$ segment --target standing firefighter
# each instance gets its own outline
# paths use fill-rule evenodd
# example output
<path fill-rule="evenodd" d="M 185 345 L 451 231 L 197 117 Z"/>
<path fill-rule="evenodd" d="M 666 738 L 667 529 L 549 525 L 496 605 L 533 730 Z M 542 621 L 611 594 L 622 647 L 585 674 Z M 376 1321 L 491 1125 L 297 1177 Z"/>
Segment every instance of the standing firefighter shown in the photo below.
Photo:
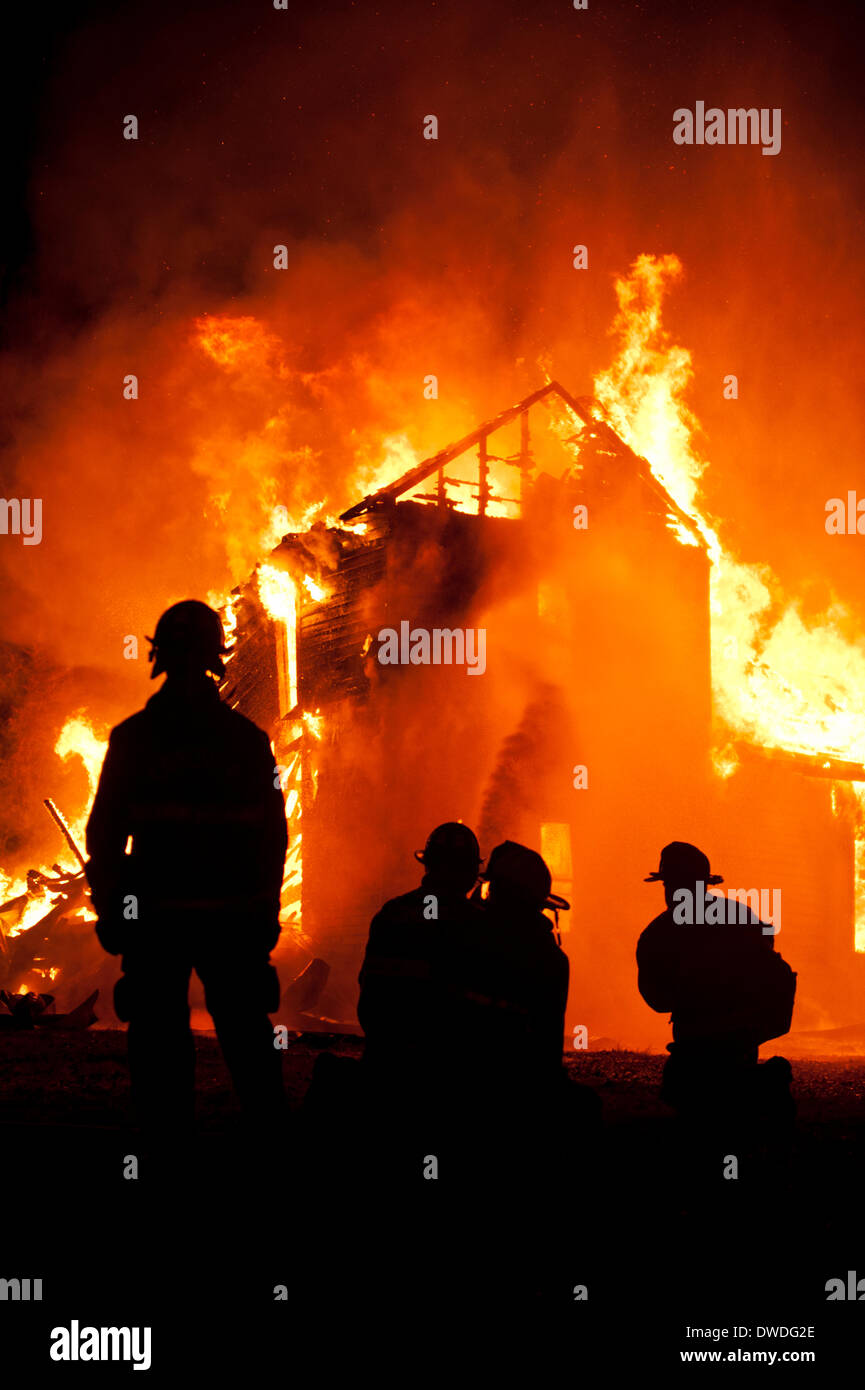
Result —
<path fill-rule="evenodd" d="M 123 974 L 115 990 L 115 1008 L 127 1023 L 132 1093 L 142 1122 L 155 1135 L 190 1129 L 194 1105 L 194 1048 L 189 1026 L 188 986 L 192 969 L 197 972 L 240 1100 L 250 1119 L 267 1126 L 281 1120 L 284 1104 L 280 1064 L 268 1015 L 278 1008 L 280 984 L 268 957 L 281 932 L 278 917 L 287 835 L 283 798 L 269 742 L 263 731 L 221 702 L 215 678 L 223 674 L 224 635 L 218 614 L 202 603 L 190 600 L 176 604 L 161 615 L 151 642 L 152 679 L 165 672 L 165 683 L 140 711 L 113 729 L 87 829 L 88 877 L 98 917 L 97 934 L 106 952 L 122 955 Z"/>

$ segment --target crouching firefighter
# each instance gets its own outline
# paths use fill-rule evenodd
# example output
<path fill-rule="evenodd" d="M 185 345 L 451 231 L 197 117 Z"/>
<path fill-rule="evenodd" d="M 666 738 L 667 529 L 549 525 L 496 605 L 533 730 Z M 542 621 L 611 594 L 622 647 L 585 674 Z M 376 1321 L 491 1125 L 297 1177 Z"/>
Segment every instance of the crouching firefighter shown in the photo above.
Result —
<path fill-rule="evenodd" d="M 376 1071 L 416 1075 L 419 1070 L 425 1075 L 439 1066 L 448 1031 L 446 1016 L 448 1000 L 445 983 L 462 948 L 464 934 L 475 913 L 466 896 L 477 882 L 481 863 L 478 842 L 470 828 L 459 822 L 447 822 L 432 830 L 423 849 L 414 855 L 425 871 L 419 887 L 385 903 L 373 919 L 359 978 L 358 1016 L 366 1037 L 365 1062 Z"/>
<path fill-rule="evenodd" d="M 377 1181 L 386 1185 L 403 1175 L 413 1183 L 417 1155 L 440 1152 L 444 1108 L 447 1096 L 450 995 L 446 986 L 469 919 L 474 913 L 467 896 L 477 881 L 480 867 L 479 843 L 471 830 L 461 822 L 446 822 L 429 833 L 424 850 L 414 854 L 424 870 L 420 886 L 384 903 L 372 920 L 359 979 L 358 1018 L 366 1038 L 362 1065 L 324 1054 L 318 1059 L 304 1109 L 325 1137 L 322 1147 L 338 1151 L 327 1137 L 350 1125 L 363 1134 L 368 1161 Z"/>
<path fill-rule="evenodd" d="M 593 1090 L 570 1083 L 563 1065 L 565 1015 L 569 984 L 569 963 L 547 911 L 569 910 L 569 903 L 551 893 L 551 873 L 541 855 L 520 843 L 506 841 L 492 849 L 483 878 L 489 883 L 465 940 L 453 986 L 460 1005 L 455 1026 L 467 1131 L 473 1123 L 489 1136 L 502 1135 L 503 1127 L 513 1134 L 505 1149 L 515 1154 L 526 1136 L 540 1165 L 544 1146 L 570 1146 L 576 1135 L 600 1120 L 600 1103 Z"/>
<path fill-rule="evenodd" d="M 674 841 L 662 850 L 659 868 L 644 881 L 663 883 L 667 908 L 642 932 L 637 946 L 638 988 L 652 1009 L 672 1015 L 673 1038 L 663 1076 L 661 1097 L 681 1113 L 705 1123 L 746 1124 L 767 1120 L 782 1128 L 791 1124 L 795 1108 L 790 1095 L 791 1068 L 785 1058 L 776 1057 L 758 1066 L 758 1045 L 787 1033 L 790 1027 L 797 977 L 773 946 L 775 928 L 764 923 L 743 904 L 736 904 L 736 922 L 730 922 L 729 899 L 706 893 L 708 887 L 723 882 L 721 875 L 711 873 L 709 859 L 695 845 Z"/>
<path fill-rule="evenodd" d="M 284 1111 L 281 1070 L 268 1015 L 279 1007 L 279 982 L 268 956 L 278 941 L 280 895 L 287 838 L 284 803 L 269 741 L 263 731 L 221 702 L 216 680 L 223 675 L 224 634 L 218 613 L 191 599 L 170 607 L 159 620 L 151 644 L 152 680 L 165 672 L 166 682 L 141 710 L 112 731 L 86 833 L 88 879 L 98 919 L 96 931 L 104 950 L 122 957 L 123 973 L 115 989 L 115 1011 L 128 1025 L 128 1051 L 133 1097 L 141 1123 L 154 1137 L 191 1129 L 194 1107 L 194 1046 L 189 1027 L 188 987 L 192 970 L 198 974 L 232 1080 L 248 1118 L 265 1127 L 282 1122 Z"/>

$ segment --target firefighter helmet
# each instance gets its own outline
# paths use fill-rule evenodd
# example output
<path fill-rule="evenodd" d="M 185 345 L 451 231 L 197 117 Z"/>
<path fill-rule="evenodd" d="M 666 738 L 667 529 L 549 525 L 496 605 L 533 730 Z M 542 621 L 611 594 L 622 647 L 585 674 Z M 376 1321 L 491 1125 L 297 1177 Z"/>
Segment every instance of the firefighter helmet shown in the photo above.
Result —
<path fill-rule="evenodd" d="M 146 637 L 151 644 L 149 658 L 153 663 L 151 679 L 167 671 L 177 668 L 208 671 L 221 678 L 225 669 L 221 657 L 226 651 L 222 623 L 218 613 L 200 601 L 186 600 L 173 605 L 159 617 L 153 637 Z"/>
<path fill-rule="evenodd" d="M 723 876 L 710 872 L 710 862 L 707 856 L 695 846 L 687 842 L 672 842 L 662 849 L 658 870 L 650 874 L 644 881 L 648 882 L 663 881 L 676 885 L 694 883 L 701 881 L 708 885 L 716 885 L 723 882 Z"/>
<path fill-rule="evenodd" d="M 500 886 L 516 899 L 525 901 L 541 909 L 567 910 L 570 906 L 565 899 L 551 894 L 552 878 L 549 868 L 540 854 L 521 844 L 507 840 L 494 848 L 490 855 L 486 870 L 482 876 L 492 884 Z"/>
<path fill-rule="evenodd" d="M 460 822 L 446 822 L 437 827 L 429 834 L 424 850 L 415 852 L 415 858 L 426 867 L 436 869 L 447 866 L 455 862 L 480 866 L 480 851 L 477 839 L 469 827 Z"/>

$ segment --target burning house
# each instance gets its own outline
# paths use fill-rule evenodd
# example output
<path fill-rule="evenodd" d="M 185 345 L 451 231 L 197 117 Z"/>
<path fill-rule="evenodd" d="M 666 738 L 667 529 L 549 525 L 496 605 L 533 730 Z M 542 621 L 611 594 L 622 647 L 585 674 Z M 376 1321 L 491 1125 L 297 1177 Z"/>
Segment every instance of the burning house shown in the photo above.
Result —
<path fill-rule="evenodd" d="M 195 341 L 215 370 L 242 386 L 243 428 L 218 441 L 226 468 L 250 454 L 260 523 L 248 497 L 233 511 L 215 507 L 233 576 L 253 574 L 229 593 L 213 589 L 207 601 L 222 607 L 231 648 L 223 697 L 267 730 L 273 742 L 290 827 L 278 962 L 286 996 L 282 1020 L 305 1026 L 313 1015 L 352 1026 L 360 960 L 370 918 L 381 903 L 418 882 L 413 853 L 440 821 L 460 819 L 476 828 L 484 855 L 506 837 L 539 849 L 553 870 L 555 891 L 573 903 L 558 925 L 572 965 L 568 1024 L 630 1045 L 663 1046 L 667 1021 L 648 1012 L 636 989 L 634 949 L 640 930 L 661 909 L 660 890 L 644 882 L 670 839 L 703 845 L 726 886 L 772 904 L 780 949 L 799 975 L 794 1027 L 814 1049 L 831 1043 L 828 1033 L 861 1023 L 865 953 L 865 731 L 859 694 L 865 679 L 865 651 L 833 610 L 806 621 L 763 566 L 744 563 L 726 545 L 702 502 L 697 420 L 684 403 L 691 361 L 661 330 L 661 298 L 682 268 L 676 257 L 640 256 L 618 288 L 617 357 L 580 399 L 553 379 L 437 452 L 420 459 L 406 444 L 374 474 L 373 453 L 386 436 L 376 427 L 360 445 L 350 420 L 302 416 L 295 437 L 318 442 L 280 454 L 287 407 L 272 411 L 284 370 L 265 380 L 273 341 L 253 317 L 197 320 Z M 15 993 L 56 989 L 68 1008 L 97 988 L 108 994 L 116 971 L 94 943 L 91 912 L 75 855 L 50 866 L 63 841 L 55 824 L 30 876 L 21 851 L 0 879 L 0 987 Z M 84 683 L 81 695 L 45 727 L 45 742 L 67 766 L 43 763 L 55 794 L 79 846 L 111 726 L 143 692 L 129 687 L 91 714 L 98 691 Z M 161 582 L 150 612 L 196 588 L 184 575 L 182 591 Z M 40 831 L 30 828 L 27 853 L 48 827 L 37 801 Z M 281 491 L 302 519 L 273 504 Z M 246 417 L 252 387 L 262 418 Z"/>
<path fill-rule="evenodd" d="M 640 928 L 661 909 L 658 890 L 643 883 L 665 842 L 680 837 L 703 843 L 731 887 L 777 890 L 781 950 L 801 976 L 795 1027 L 816 1029 L 855 1021 L 860 1012 L 862 958 L 855 953 L 855 832 L 859 804 L 849 787 L 864 769 L 826 756 L 788 755 L 732 737 L 714 703 L 710 612 L 711 534 L 679 506 L 642 458 L 613 430 L 601 406 L 551 382 L 350 507 L 337 522 L 286 535 L 248 584 L 234 591 L 227 612 L 235 643 L 223 696 L 272 734 L 292 830 L 285 890 L 286 948 L 298 968 L 312 954 L 330 964 L 328 1013 L 353 1019 L 355 982 L 370 918 L 382 902 L 418 881 L 412 853 L 440 820 L 461 819 L 476 828 L 485 856 L 504 837 L 540 849 L 554 873 L 554 890 L 573 904 L 558 924 L 572 966 L 568 1027 L 585 1024 L 591 1034 L 644 1045 L 666 1042 L 666 1021 L 650 1016 L 635 991 L 634 945 Z M 404 639 L 437 631 L 445 637 L 438 661 Z M 383 656 L 388 633 L 402 635 L 401 660 Z M 483 665 L 461 660 L 482 635 Z"/>

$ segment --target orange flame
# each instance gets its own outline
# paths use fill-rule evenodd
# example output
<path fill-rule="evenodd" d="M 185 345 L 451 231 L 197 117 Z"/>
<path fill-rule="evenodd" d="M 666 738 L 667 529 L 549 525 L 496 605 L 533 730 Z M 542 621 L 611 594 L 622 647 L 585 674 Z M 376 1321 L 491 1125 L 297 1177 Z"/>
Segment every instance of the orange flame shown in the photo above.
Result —
<path fill-rule="evenodd" d="M 276 621 L 293 624 L 297 599 L 297 588 L 292 576 L 286 571 L 268 563 L 263 563 L 258 566 L 256 579 L 259 596 L 264 607 L 269 616 Z"/>
<path fill-rule="evenodd" d="M 253 316 L 232 317 L 228 316 L 204 316 L 195 322 L 199 345 L 220 367 L 229 368 L 249 365 L 257 360 L 262 362 L 271 356 L 279 341 Z"/>
<path fill-rule="evenodd" d="M 328 591 L 320 584 L 309 575 L 305 575 L 303 585 L 306 591 L 312 599 L 318 602 L 325 600 L 328 596 Z"/>
<path fill-rule="evenodd" d="M 619 312 L 613 327 L 620 349 L 611 367 L 595 379 L 595 393 L 615 428 L 634 450 L 649 460 L 654 474 L 693 521 L 706 542 L 711 562 L 711 634 L 713 685 L 717 711 L 730 728 L 762 746 L 814 754 L 827 753 L 852 762 L 865 762 L 865 718 L 860 695 L 865 686 L 865 641 L 852 641 L 842 633 L 841 623 L 851 615 L 838 604 L 815 622 L 806 623 L 795 603 L 788 602 L 775 623 L 765 621 L 780 596 L 778 582 L 768 567 L 743 564 L 725 547 L 699 503 L 700 480 L 707 465 L 696 451 L 694 439 L 699 423 L 682 398 L 694 375 L 689 352 L 672 343 L 662 324 L 662 299 L 683 270 L 677 256 L 641 256 L 635 261 L 628 278 L 616 282 Z M 857 949 L 865 951 L 865 831 L 860 824 L 857 840 Z M 721 757 L 722 776 L 730 773 L 729 757 Z M 865 814 L 865 786 L 855 788 Z"/>
<path fill-rule="evenodd" d="M 87 775 L 89 792 L 86 803 L 69 823 L 72 833 L 79 845 L 83 844 L 87 820 L 98 782 L 99 775 L 107 747 L 107 738 L 98 734 L 81 711 L 66 721 L 56 742 L 54 751 L 64 760 L 76 755 L 82 761 Z M 81 866 L 70 860 L 76 870 Z"/>

